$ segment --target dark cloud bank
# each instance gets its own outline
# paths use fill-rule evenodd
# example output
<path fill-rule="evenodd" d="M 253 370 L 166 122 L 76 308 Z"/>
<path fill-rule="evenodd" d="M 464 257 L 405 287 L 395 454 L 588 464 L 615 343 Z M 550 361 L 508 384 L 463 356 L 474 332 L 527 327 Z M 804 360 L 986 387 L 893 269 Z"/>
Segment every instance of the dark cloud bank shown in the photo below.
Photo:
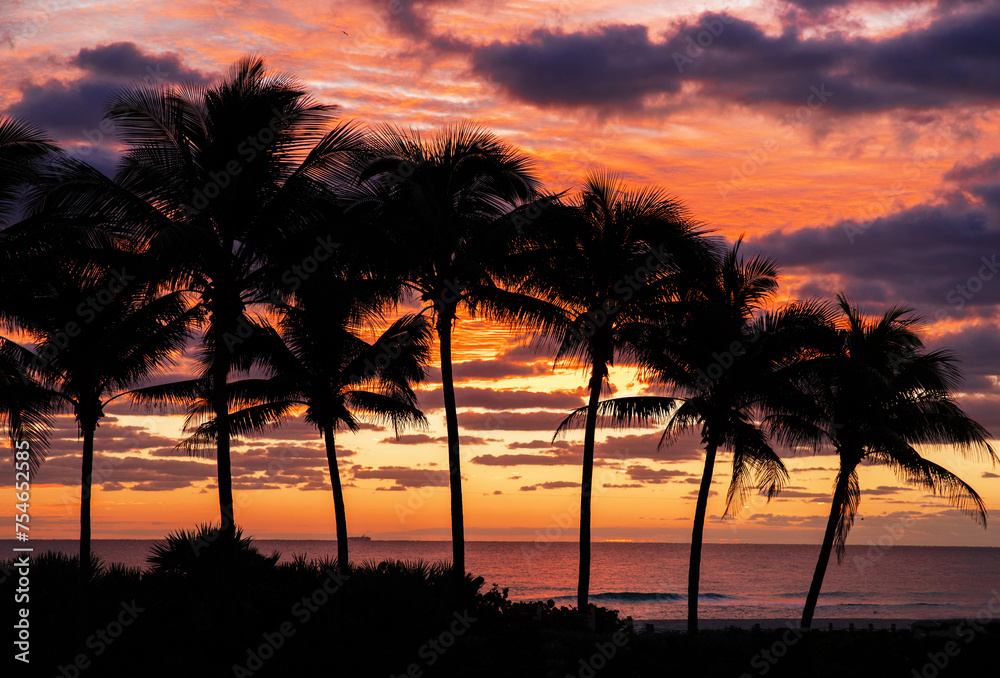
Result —
<path fill-rule="evenodd" d="M 541 106 L 590 106 L 602 108 L 636 109 L 651 95 L 675 95 L 686 81 L 698 84 L 700 95 L 747 104 L 805 105 L 815 86 L 833 93 L 824 103 L 831 110 L 845 113 L 897 109 L 926 109 L 959 104 L 992 103 L 1000 100 L 1000 39 L 1000 7 L 991 4 L 939 15 L 929 26 L 880 41 L 834 34 L 820 38 L 804 38 L 794 25 L 786 25 L 781 35 L 767 35 L 756 24 L 727 14 L 705 14 L 656 39 L 643 25 L 605 25 L 571 33 L 539 28 L 521 40 L 468 47 L 473 70 L 500 86 L 512 97 Z M 812 2 L 807 5 L 834 4 Z"/>
<path fill-rule="evenodd" d="M 46 130 L 75 154 L 107 173 L 112 171 L 118 155 L 110 148 L 115 138 L 114 127 L 111 122 L 103 119 L 109 100 L 118 89 L 132 82 L 155 86 L 171 83 L 178 84 L 205 85 L 211 80 L 208 76 L 185 66 L 176 54 L 154 54 L 145 51 L 132 42 L 117 42 L 112 44 L 82 49 L 68 63 L 84 71 L 78 79 L 67 82 L 50 80 L 43 83 L 27 82 L 22 86 L 22 100 L 8 108 L 4 113 L 33 123 Z"/>

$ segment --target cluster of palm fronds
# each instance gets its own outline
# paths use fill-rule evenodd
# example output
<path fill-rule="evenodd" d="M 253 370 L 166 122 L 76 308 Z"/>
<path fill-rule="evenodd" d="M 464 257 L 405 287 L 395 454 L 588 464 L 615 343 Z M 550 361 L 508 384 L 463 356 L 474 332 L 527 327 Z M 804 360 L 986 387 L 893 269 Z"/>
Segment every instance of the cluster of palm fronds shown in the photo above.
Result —
<path fill-rule="evenodd" d="M 188 450 L 211 449 L 216 456 L 222 532 L 235 535 L 231 439 L 261 434 L 300 414 L 324 438 L 335 510 L 339 568 L 349 566 L 346 513 L 334 438 L 339 430 L 357 431 L 365 421 L 400 429 L 427 424 L 413 387 L 424 379 L 433 334 L 438 340 L 448 442 L 454 569 L 464 577 L 464 522 L 458 415 L 451 356 L 453 327 L 466 312 L 532 336 L 537 349 L 588 372 L 589 404 L 566 418 L 559 430 L 584 428 L 578 607 L 588 606 L 591 506 L 596 430 L 602 424 L 660 423 L 665 444 L 687 428 L 699 428 L 707 455 L 695 513 L 689 585 L 690 627 L 696 629 L 702 531 L 717 452 L 733 454 L 727 511 L 736 510 L 755 491 L 773 497 L 788 477 L 777 450 L 830 446 L 842 461 L 821 558 L 803 620 L 808 624 L 830 552 L 843 547 L 860 498 L 856 469 L 862 461 L 889 465 L 906 481 L 943 495 L 983 521 L 985 508 L 971 486 L 919 455 L 914 444 L 946 443 L 993 458 L 985 430 L 962 413 L 952 396 L 958 375 L 949 352 L 923 350 L 910 312 L 897 307 L 869 321 L 846 300 L 796 302 L 772 309 L 779 271 L 766 256 L 741 257 L 739 242 L 727 250 L 666 191 L 628 188 L 613 172 L 594 172 L 576 196 L 545 193 L 529 157 L 487 130 L 464 122 L 431 137 L 403 129 L 336 121 L 334 107 L 317 103 L 299 82 L 247 57 L 220 83 L 203 91 L 137 85 L 118 92 L 107 111 L 126 149 L 113 179 L 58 149 L 39 131 L 15 120 L 0 121 L 0 322 L 10 331 L 0 342 L 0 413 L 13 439 L 31 439 L 35 469 L 42 459 L 52 414 L 72 410 L 82 436 L 81 563 L 90 563 L 90 509 L 96 429 L 109 403 L 121 397 L 141 407 L 174 406 L 187 413 Z M 635 365 L 657 396 L 600 400 L 613 365 Z M 152 383 L 190 348 L 197 368 L 183 381 Z M 398 311 L 416 296 L 425 306 L 418 314 Z"/>

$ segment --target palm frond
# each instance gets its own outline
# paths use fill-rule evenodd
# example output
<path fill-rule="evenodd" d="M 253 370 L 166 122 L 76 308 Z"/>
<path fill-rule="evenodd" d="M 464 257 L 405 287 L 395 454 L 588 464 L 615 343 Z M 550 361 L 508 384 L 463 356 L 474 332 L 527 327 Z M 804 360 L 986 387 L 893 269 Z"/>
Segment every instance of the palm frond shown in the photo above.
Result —
<path fill-rule="evenodd" d="M 0 227 L 4 226 L 14 211 L 24 189 L 36 181 L 39 164 L 57 152 L 58 148 L 44 131 L 28 123 L 10 117 L 0 117 Z"/>
<path fill-rule="evenodd" d="M 400 435 L 400 429 L 405 426 L 425 429 L 429 426 L 426 417 L 421 410 L 396 398 L 381 394 L 367 391 L 348 391 L 345 395 L 345 401 L 356 414 L 374 423 L 384 425 L 391 425 L 396 435 Z"/>
<path fill-rule="evenodd" d="M 844 496 L 839 506 L 835 507 L 839 513 L 839 519 L 836 524 L 834 539 L 834 544 L 839 564 L 842 562 L 846 551 L 846 541 L 859 507 L 861 499 L 860 485 L 856 470 L 852 469 L 848 470 L 842 469 L 838 478 L 837 483 L 844 482 Z M 845 472 L 847 477 L 843 479 Z"/>
<path fill-rule="evenodd" d="M 726 437 L 733 454 L 731 480 L 727 494 L 725 514 L 734 515 L 747 500 L 754 489 L 766 495 L 769 500 L 780 492 L 788 478 L 788 473 L 782 462 L 768 442 L 765 433 L 751 421 L 743 420 L 731 429 Z"/>
<path fill-rule="evenodd" d="M 904 482 L 920 487 L 933 494 L 945 497 L 956 508 L 970 516 L 976 523 L 986 527 L 987 515 L 986 505 L 973 488 L 956 475 L 937 464 L 925 459 L 910 446 L 902 446 L 889 451 L 877 451 L 870 454 L 869 458 L 879 463 L 885 464 L 895 471 Z"/>
<path fill-rule="evenodd" d="M 252 438 L 262 436 L 278 428 L 285 419 L 298 407 L 299 403 L 292 401 L 283 401 L 252 404 L 229 414 L 229 432 L 231 436 Z M 192 455 L 211 450 L 218 439 L 218 427 L 217 420 L 213 418 L 190 429 L 191 434 L 176 446 L 185 449 Z"/>

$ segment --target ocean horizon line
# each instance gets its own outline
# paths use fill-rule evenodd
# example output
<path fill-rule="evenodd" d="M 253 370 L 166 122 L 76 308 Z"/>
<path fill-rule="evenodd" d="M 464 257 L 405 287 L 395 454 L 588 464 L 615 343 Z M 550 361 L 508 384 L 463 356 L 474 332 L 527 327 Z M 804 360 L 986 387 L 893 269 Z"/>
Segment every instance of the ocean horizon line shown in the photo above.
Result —
<path fill-rule="evenodd" d="M 767 546 L 803 546 L 818 547 L 818 544 L 810 542 L 751 542 L 735 541 L 715 542 L 705 541 L 704 545 Z M 432 543 L 451 544 L 451 539 L 422 539 L 380 538 L 369 535 L 349 536 L 349 540 L 363 539 L 364 541 L 381 542 Z M 959 548 L 982 549 L 1000 549 L 1000 546 L 980 545 L 903 544 L 894 544 L 891 548 Z M 665 544 L 690 545 L 689 541 L 666 541 L 644 540 L 612 539 L 608 540 L 591 540 L 595 544 Z M 306 537 L 277 537 L 248 535 L 256 541 L 311 541 L 337 543 L 336 538 Z M 0 539 L 0 543 L 13 542 L 26 546 L 32 543 L 64 541 L 79 541 L 78 535 L 69 537 L 56 537 L 36 538 L 26 542 L 21 542 L 15 539 Z M 465 539 L 466 543 L 517 543 L 534 544 L 539 542 L 533 539 Z M 108 537 L 94 538 L 91 542 L 112 541 L 157 541 L 165 538 L 167 534 L 157 537 Z M 541 542 L 547 544 L 578 544 L 578 540 L 554 540 Z M 871 543 L 848 544 L 846 548 L 871 548 Z"/>

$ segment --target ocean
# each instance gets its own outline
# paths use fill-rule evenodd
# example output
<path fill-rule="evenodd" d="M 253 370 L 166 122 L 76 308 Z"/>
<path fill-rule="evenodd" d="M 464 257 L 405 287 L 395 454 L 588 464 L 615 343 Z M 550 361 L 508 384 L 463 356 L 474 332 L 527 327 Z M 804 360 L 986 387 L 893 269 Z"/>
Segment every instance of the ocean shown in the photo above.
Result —
<path fill-rule="evenodd" d="M 817 620 L 905 620 L 956 619 L 976 616 L 990 601 L 1000 601 L 1000 548 L 894 546 L 886 549 L 867 546 L 849 546 L 843 563 L 830 562 L 816 613 Z M 791 620 L 799 618 L 820 546 L 816 545 L 704 544 L 699 615 L 703 620 Z M 682 620 L 686 615 L 688 544 L 599 542 L 593 544 L 591 601 L 639 620 Z M 560 605 L 575 605 L 578 548 L 576 543 L 492 542 L 467 542 L 467 569 L 485 578 L 485 590 L 495 583 L 501 588 L 508 587 L 511 600 L 553 600 Z M 351 559 L 355 562 L 390 559 L 450 561 L 450 541 L 351 541 Z M 104 561 L 142 567 L 153 540 L 94 540 L 93 549 Z M 300 554 L 315 558 L 336 556 L 335 540 L 254 540 L 261 552 L 280 551 L 283 561 Z M 30 543 L 36 554 L 49 549 L 77 553 L 77 542 L 70 540 L 35 540 Z M 0 540 L 0 559 L 9 559 L 17 542 Z"/>

